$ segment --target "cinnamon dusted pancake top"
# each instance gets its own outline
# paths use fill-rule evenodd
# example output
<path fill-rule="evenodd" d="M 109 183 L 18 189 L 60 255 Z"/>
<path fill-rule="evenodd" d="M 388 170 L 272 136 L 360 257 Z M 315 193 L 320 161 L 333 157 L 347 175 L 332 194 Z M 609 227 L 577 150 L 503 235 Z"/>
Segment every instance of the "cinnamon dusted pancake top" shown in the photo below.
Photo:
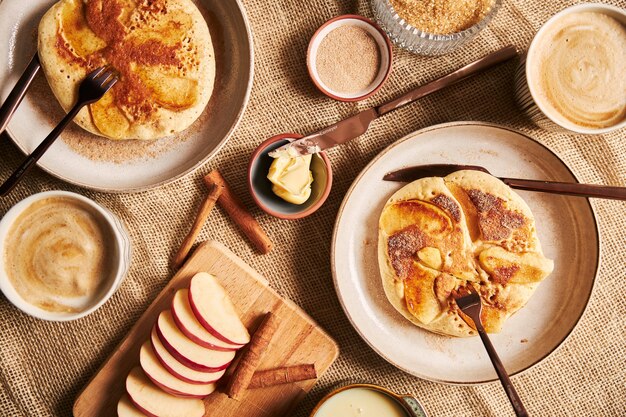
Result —
<path fill-rule="evenodd" d="M 84 108 L 75 119 L 80 126 L 95 134 L 113 139 L 157 139 L 183 130 L 190 126 L 204 110 L 212 94 L 215 75 L 215 60 L 210 34 L 205 20 L 191 0 L 61 0 L 49 9 L 40 22 L 38 37 L 38 51 L 44 72 L 53 92 L 64 109 L 68 111 L 76 101 L 79 83 L 93 69 L 106 64 L 112 65 L 119 72 L 120 80 L 101 100 Z"/>
<path fill-rule="evenodd" d="M 485 173 L 474 171 L 460 171 L 443 178 L 425 178 L 406 185 L 392 196 L 383 209 L 379 222 L 379 265 L 386 295 L 395 308 L 416 325 L 435 332 L 455 336 L 471 336 L 476 332 L 462 320 L 453 297 L 476 290 L 481 296 L 483 304 L 483 323 L 488 332 L 499 332 L 506 318 L 525 305 L 540 281 L 552 271 L 553 263 L 543 256 L 530 209 L 520 197 L 501 181 Z"/>

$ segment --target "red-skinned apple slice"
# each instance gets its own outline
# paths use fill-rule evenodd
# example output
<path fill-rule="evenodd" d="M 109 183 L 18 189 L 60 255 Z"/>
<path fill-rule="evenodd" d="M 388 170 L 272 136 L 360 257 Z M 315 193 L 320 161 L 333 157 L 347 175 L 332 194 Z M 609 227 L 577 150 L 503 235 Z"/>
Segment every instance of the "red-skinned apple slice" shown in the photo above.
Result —
<path fill-rule="evenodd" d="M 204 384 L 190 384 L 179 379 L 167 371 L 167 369 L 160 363 L 153 350 L 150 341 L 146 341 L 142 346 L 140 352 L 140 365 L 144 372 L 155 384 L 166 392 L 170 394 L 183 397 L 198 398 L 204 398 L 213 392 L 216 387 L 214 383 Z"/>
<path fill-rule="evenodd" d="M 204 404 L 202 400 L 193 398 L 183 398 L 174 396 L 165 392 L 152 383 L 148 377 L 143 372 L 140 367 L 135 367 L 129 374 L 126 380 L 126 390 L 131 401 L 138 410 L 150 417 L 203 417 L 205 410 Z"/>
<path fill-rule="evenodd" d="M 118 417 L 145 417 L 145 415 L 136 408 L 133 404 L 126 393 L 120 399 L 118 403 L 117 409 L 117 413 Z"/>
<path fill-rule="evenodd" d="M 226 351 L 237 350 L 244 345 L 236 345 L 227 343 L 215 337 L 202 326 L 198 321 L 191 308 L 189 300 L 189 291 L 186 289 L 179 289 L 176 293 L 172 301 L 171 310 L 173 318 L 178 328 L 190 339 L 200 345 L 210 349 L 217 350 Z"/>
<path fill-rule="evenodd" d="M 219 339 L 230 344 L 245 345 L 250 341 L 250 336 L 246 328 L 241 321 L 230 298 L 224 289 L 213 276 L 207 273 L 202 272 L 197 274 L 192 278 L 189 291 L 189 299 L 192 310 L 197 319 L 205 329 Z"/>
<path fill-rule="evenodd" d="M 180 380 L 193 384 L 204 384 L 216 382 L 218 380 L 224 375 L 225 370 L 214 372 L 203 372 L 192 369 L 182 364 L 168 352 L 159 339 L 155 325 L 152 330 L 151 335 L 151 341 L 153 350 L 159 361 L 165 368 L 169 372 Z"/>
<path fill-rule="evenodd" d="M 227 368 L 235 355 L 235 351 L 218 351 L 205 348 L 195 343 L 184 335 L 176 325 L 170 311 L 166 310 L 161 312 L 157 320 L 157 324 L 156 328 L 159 339 L 170 354 L 184 365 L 199 371 L 219 371 Z"/>

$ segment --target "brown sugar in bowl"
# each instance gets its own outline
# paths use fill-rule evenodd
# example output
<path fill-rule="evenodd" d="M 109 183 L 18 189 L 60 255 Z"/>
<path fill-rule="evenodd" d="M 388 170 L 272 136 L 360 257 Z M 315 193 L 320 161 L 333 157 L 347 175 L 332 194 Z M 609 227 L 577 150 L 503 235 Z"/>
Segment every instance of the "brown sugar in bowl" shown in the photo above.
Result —
<path fill-rule="evenodd" d="M 307 53 L 307 66 L 310 77 L 317 88 L 327 96 L 339 101 L 352 102 L 363 100 L 373 95 L 379 90 L 390 75 L 393 57 L 391 41 L 382 29 L 372 21 L 362 16 L 356 15 L 342 15 L 331 19 L 322 25 L 311 38 Z M 323 68 L 319 68 L 318 63 L 323 63 Z M 324 61 L 318 62 L 318 57 Z M 333 45 L 326 45 L 332 41 Z M 326 56 L 320 57 L 324 52 Z M 377 48 L 372 52 L 372 47 Z"/>

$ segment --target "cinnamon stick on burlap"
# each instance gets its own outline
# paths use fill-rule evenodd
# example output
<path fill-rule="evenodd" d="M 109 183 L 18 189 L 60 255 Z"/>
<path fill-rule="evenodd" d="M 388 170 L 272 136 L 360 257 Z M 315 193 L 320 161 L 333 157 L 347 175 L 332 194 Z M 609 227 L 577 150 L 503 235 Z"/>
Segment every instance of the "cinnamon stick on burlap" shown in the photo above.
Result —
<path fill-rule="evenodd" d="M 217 185 L 222 186 L 222 194 L 218 201 L 218 205 L 224 209 L 230 217 L 238 226 L 253 244 L 261 253 L 266 254 L 272 250 L 273 244 L 256 220 L 252 216 L 238 198 L 233 193 L 228 185 L 222 176 L 218 171 L 214 170 L 204 177 L 205 184 L 210 187 Z"/>
<path fill-rule="evenodd" d="M 294 366 L 277 368 L 273 369 L 258 371 L 255 372 L 248 386 L 248 389 L 261 388 L 297 382 L 313 379 L 317 379 L 317 373 L 314 364 L 303 364 Z"/>
<path fill-rule="evenodd" d="M 238 400 L 247 388 L 252 378 L 254 373 L 260 364 L 263 353 L 269 345 L 278 325 L 277 319 L 272 312 L 268 312 L 252 337 L 251 340 L 243 353 L 228 383 L 226 391 L 229 397 Z"/>
<path fill-rule="evenodd" d="M 209 193 L 203 201 L 199 211 L 194 222 L 191 229 L 183 241 L 179 250 L 175 256 L 172 265 L 174 269 L 178 269 L 182 265 L 209 215 L 222 193 L 224 188 L 221 184 L 215 184 L 209 187 Z"/>

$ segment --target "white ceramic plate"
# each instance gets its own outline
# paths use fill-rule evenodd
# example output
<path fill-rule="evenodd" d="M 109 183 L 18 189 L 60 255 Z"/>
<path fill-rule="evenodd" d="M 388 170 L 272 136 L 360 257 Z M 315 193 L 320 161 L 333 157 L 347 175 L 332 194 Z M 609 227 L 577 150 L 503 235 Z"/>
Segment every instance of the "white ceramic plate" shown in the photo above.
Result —
<path fill-rule="evenodd" d="M 414 326 L 394 309 L 385 296 L 380 277 L 377 259 L 377 239 L 379 215 L 387 199 L 405 184 L 382 181 L 383 174 L 407 166 L 436 163 L 479 164 L 498 176 L 576 182 L 576 178 L 564 163 L 546 147 L 521 133 L 501 127 L 477 122 L 461 122 L 433 126 L 406 136 L 382 152 L 358 176 L 347 193 L 339 212 L 334 232 L 331 256 L 333 275 L 338 297 L 351 323 L 369 345 L 388 362 L 413 375 L 437 382 L 457 384 L 476 384 L 496 380 L 497 376 L 479 338 L 455 338 L 437 335 Z M 599 238 L 595 215 L 587 199 L 534 192 L 517 191 L 529 205 L 535 217 L 539 236 L 545 255 L 555 261 L 555 270 L 539 287 L 526 306 L 507 321 L 502 332 L 489 336 L 509 374 L 516 374 L 538 363 L 554 351 L 570 334 L 583 314 L 592 291 L 599 264 Z"/>
<path fill-rule="evenodd" d="M 151 155 L 115 163 L 110 160 L 93 160 L 77 152 L 64 141 L 58 139 L 38 163 L 40 167 L 60 179 L 81 186 L 107 192 L 127 192 L 145 190 L 174 180 L 198 168 L 220 149 L 234 130 L 242 116 L 251 91 L 253 76 L 253 49 L 250 28 L 242 5 L 239 0 L 200 0 L 195 1 L 208 19 L 217 59 L 216 88 L 207 109 L 197 122 L 179 135 L 185 135 L 169 144 L 165 138 L 153 148 L 162 150 L 158 152 L 147 150 Z M 36 28 L 41 17 L 55 0 L 3 0 L 0 5 L 0 102 L 5 100 L 36 50 Z M 33 87 L 16 112 L 7 130 L 12 139 L 23 152 L 30 153 L 48 134 L 63 116 L 54 96 L 41 78 L 39 88 Z M 74 128 L 80 135 L 83 130 Z"/>

